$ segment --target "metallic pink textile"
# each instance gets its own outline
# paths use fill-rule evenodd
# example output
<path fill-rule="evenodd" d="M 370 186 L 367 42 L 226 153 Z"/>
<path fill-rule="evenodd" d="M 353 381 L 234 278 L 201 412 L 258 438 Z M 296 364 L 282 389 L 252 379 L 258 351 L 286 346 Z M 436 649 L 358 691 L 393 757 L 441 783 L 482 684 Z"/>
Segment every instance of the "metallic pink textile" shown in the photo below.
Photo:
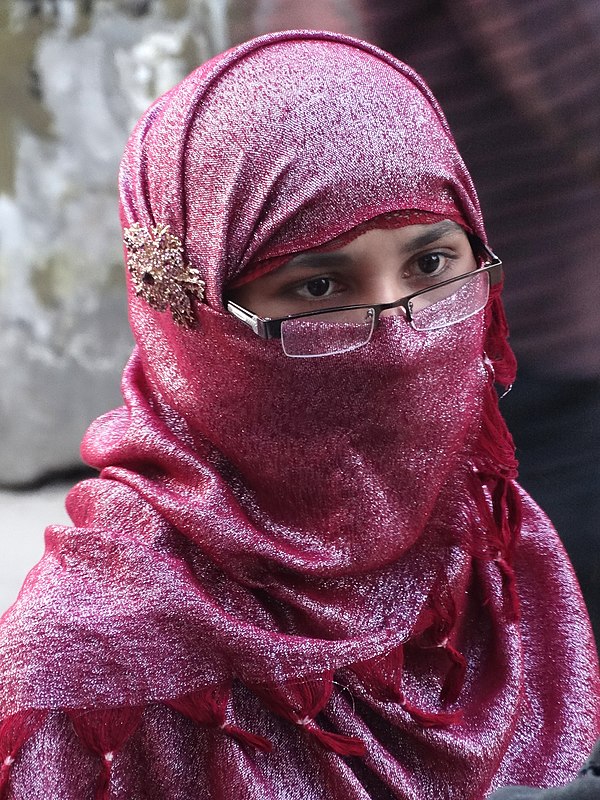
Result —
<path fill-rule="evenodd" d="M 492 388 L 493 377 L 511 377 L 498 296 L 482 314 L 453 327 L 425 334 L 411 330 L 400 317 L 384 318 L 367 348 L 327 359 L 288 360 L 277 342 L 263 342 L 222 309 L 223 288 L 247 269 L 325 243 L 384 213 L 415 208 L 463 220 L 485 239 L 475 191 L 434 98 L 410 69 L 370 45 L 329 33 L 289 32 L 256 39 L 209 62 L 156 102 L 131 134 L 120 178 L 123 226 L 167 224 L 184 241 L 186 258 L 206 282 L 206 303 L 196 304 L 197 327 L 186 330 L 130 292 L 131 321 L 137 345 L 123 378 L 125 405 L 94 422 L 84 441 L 83 454 L 102 476 L 75 486 L 67 500 L 74 527 L 51 527 L 46 532 L 47 550 L 0 626 L 1 792 L 12 800 L 152 797 L 182 800 L 337 800 L 450 798 L 477 800 L 504 783 L 555 784 L 569 780 L 599 733 L 597 661 L 585 611 L 570 566 L 548 520 L 514 482 L 514 460 Z"/>

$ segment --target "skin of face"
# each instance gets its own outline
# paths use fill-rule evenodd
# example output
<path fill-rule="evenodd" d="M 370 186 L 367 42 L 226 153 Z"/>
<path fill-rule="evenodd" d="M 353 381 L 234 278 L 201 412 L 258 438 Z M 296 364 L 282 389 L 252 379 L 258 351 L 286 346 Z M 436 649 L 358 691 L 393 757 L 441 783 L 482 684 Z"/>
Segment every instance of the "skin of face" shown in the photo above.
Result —
<path fill-rule="evenodd" d="M 348 305 L 393 302 L 421 289 L 476 269 L 477 263 L 466 233 L 454 221 L 446 220 L 438 223 L 387 229 L 370 229 L 339 249 L 301 252 L 275 270 L 226 293 L 226 298 L 263 318 L 276 318 L 288 315 Z M 385 311 L 383 315 L 403 314 L 402 308 Z"/>

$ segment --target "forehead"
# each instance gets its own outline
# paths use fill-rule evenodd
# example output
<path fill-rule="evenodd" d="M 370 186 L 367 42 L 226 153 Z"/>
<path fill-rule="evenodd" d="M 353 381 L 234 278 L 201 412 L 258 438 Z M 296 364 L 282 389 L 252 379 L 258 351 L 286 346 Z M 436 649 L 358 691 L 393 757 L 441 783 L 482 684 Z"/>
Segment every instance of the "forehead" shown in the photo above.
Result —
<path fill-rule="evenodd" d="M 342 239 L 330 243 L 324 247 L 307 250 L 297 254 L 279 268 L 284 270 L 300 264 L 317 263 L 324 263 L 332 259 L 348 260 L 377 254 L 383 250 L 395 252 L 400 255 L 413 253 L 443 240 L 456 240 L 467 237 L 465 231 L 453 220 L 444 220 L 437 223 L 408 225 L 397 228 L 374 228 L 366 231 L 346 242 Z"/>

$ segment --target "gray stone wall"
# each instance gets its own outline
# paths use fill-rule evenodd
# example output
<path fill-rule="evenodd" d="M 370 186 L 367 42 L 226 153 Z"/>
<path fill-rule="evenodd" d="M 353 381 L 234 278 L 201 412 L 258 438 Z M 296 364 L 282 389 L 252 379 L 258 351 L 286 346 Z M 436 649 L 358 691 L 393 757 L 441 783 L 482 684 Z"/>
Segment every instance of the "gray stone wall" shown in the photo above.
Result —
<path fill-rule="evenodd" d="M 227 0 L 0 0 L 0 486 L 24 485 L 78 465 L 81 436 L 92 419 L 121 402 L 118 379 L 131 347 L 126 310 L 116 187 L 117 165 L 131 127 L 148 104 L 200 62 L 228 46 Z"/>

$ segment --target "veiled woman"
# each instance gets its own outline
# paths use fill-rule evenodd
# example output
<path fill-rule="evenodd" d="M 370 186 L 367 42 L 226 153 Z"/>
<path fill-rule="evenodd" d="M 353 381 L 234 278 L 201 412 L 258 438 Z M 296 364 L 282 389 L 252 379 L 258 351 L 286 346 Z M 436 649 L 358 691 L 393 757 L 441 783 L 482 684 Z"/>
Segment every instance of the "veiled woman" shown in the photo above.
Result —
<path fill-rule="evenodd" d="M 0 625 L 1 787 L 10 800 L 108 798 L 365 800 L 369 798 L 480 798 L 508 782 L 550 786 L 569 780 L 598 733 L 598 674 L 588 619 L 569 563 L 547 518 L 518 487 L 512 442 L 499 413 L 495 383 L 510 385 L 515 374 L 499 296 L 503 268 L 487 243 L 476 194 L 439 107 L 422 80 L 406 66 L 368 44 L 329 33 L 287 32 L 253 40 L 208 62 L 156 102 L 140 120 L 127 145 L 119 179 L 135 350 L 123 376 L 124 406 L 95 421 L 84 438 L 83 454 L 100 476 L 76 485 L 67 500 L 74 527 L 48 527 L 46 552 Z"/>

